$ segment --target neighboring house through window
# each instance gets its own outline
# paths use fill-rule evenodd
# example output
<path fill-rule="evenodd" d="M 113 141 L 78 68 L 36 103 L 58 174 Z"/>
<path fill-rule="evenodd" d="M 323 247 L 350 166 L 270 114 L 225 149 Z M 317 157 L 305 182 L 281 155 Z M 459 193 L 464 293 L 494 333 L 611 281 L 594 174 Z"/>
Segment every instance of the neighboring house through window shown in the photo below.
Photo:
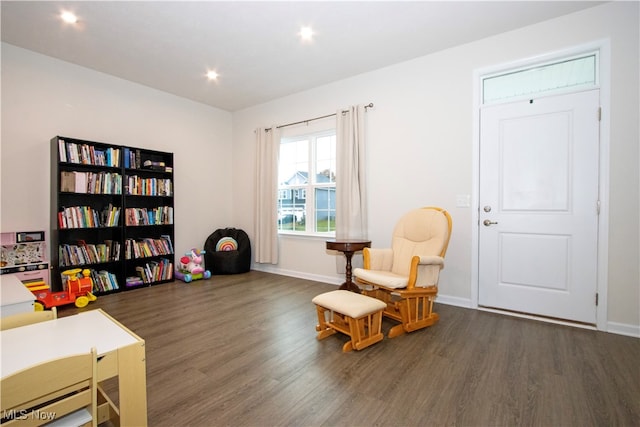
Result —
<path fill-rule="evenodd" d="M 280 232 L 290 232 L 304 234 L 310 234 L 335 235 L 335 194 L 336 172 L 336 140 L 335 129 L 292 137 L 283 137 L 280 144 L 278 192 L 278 228 Z"/>

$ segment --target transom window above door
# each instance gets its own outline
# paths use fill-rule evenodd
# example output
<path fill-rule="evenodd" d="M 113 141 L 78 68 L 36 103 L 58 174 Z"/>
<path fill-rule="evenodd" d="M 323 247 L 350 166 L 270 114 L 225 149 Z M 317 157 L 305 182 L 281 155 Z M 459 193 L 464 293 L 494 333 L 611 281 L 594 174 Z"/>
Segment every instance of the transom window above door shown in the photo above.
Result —
<path fill-rule="evenodd" d="M 530 66 L 506 71 L 482 77 L 482 104 L 489 104 L 514 100 L 514 99 L 530 97 L 534 95 L 557 93 L 569 90 L 575 91 L 585 88 L 591 88 L 599 85 L 599 51 L 589 53 L 537 64 Z"/>

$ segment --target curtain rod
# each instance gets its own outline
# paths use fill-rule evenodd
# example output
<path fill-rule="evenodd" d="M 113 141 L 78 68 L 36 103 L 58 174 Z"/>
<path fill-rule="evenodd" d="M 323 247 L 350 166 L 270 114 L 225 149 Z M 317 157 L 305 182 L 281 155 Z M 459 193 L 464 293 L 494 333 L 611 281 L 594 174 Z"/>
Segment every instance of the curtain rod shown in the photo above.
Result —
<path fill-rule="evenodd" d="M 308 122 L 326 118 L 331 117 L 336 115 L 336 113 L 332 113 L 334 114 L 330 114 L 313 118 L 296 122 L 289 123 L 277 126 L 275 127 L 278 129 L 286 127 L 304 123 L 308 123 Z M 364 106 L 366 112 L 368 108 L 372 108 L 375 106 L 374 105 L 371 101 L 370 103 Z M 342 113 L 344 113 L 348 112 L 348 110 L 343 110 Z M 264 130 L 267 131 L 271 130 L 271 128 L 268 128 Z"/>

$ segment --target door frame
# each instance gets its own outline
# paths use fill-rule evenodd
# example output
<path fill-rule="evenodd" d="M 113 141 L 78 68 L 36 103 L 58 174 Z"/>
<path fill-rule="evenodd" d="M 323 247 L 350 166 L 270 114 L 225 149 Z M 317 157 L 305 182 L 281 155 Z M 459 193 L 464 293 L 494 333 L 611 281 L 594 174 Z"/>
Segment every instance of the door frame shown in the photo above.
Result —
<path fill-rule="evenodd" d="M 479 220 L 480 152 L 480 114 L 482 78 L 488 75 L 533 65 L 596 50 L 599 50 L 599 85 L 601 105 L 599 160 L 599 189 L 600 213 L 598 217 L 597 269 L 596 288 L 598 295 L 598 304 L 596 308 L 596 330 L 608 331 L 607 302 L 608 280 L 609 201 L 610 168 L 610 39 L 602 39 L 587 44 L 523 59 L 474 70 L 473 77 L 473 136 L 472 169 L 471 220 L 471 256 L 471 307 L 480 310 L 495 311 L 507 314 L 518 315 L 510 312 L 483 308 L 478 305 L 479 285 Z M 582 325 L 533 316 L 522 316 L 583 327 Z"/>

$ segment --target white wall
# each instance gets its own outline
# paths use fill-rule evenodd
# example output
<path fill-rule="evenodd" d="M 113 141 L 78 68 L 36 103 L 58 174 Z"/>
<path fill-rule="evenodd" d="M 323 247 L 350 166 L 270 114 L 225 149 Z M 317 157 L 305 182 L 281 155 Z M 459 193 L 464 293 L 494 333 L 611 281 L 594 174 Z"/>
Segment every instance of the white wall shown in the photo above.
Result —
<path fill-rule="evenodd" d="M 253 131 L 256 127 L 293 122 L 327 114 L 350 104 L 374 102 L 375 107 L 367 113 L 370 234 L 374 247 L 388 245 L 392 227 L 399 216 L 409 209 L 425 205 L 439 205 L 451 211 L 454 229 L 440 283 L 439 300 L 461 305 L 470 305 L 472 292 L 471 234 L 473 225 L 471 208 L 456 208 L 456 195 L 472 194 L 473 104 L 473 74 L 475 70 L 545 54 L 606 38 L 610 38 L 611 46 L 610 215 L 608 291 L 608 323 L 610 328 L 640 336 L 639 220 L 638 129 L 639 110 L 638 21 L 638 2 L 614 2 L 560 18 L 423 57 L 246 109 L 233 114 L 234 161 L 233 190 L 234 215 L 237 223 L 253 235 L 254 173 L 255 156 Z M 335 259 L 324 250 L 324 240 L 280 237 L 280 262 L 277 266 L 261 265 L 255 268 L 338 283 L 341 277 L 335 270 Z"/>
<path fill-rule="evenodd" d="M 2 43 L 2 97 L 0 229 L 4 231 L 49 230 L 49 201 L 50 139 L 57 135 L 89 140 L 174 152 L 175 186 L 175 248 L 179 254 L 193 247 L 201 247 L 209 233 L 232 222 L 231 193 L 231 114 L 143 86 Z"/>

